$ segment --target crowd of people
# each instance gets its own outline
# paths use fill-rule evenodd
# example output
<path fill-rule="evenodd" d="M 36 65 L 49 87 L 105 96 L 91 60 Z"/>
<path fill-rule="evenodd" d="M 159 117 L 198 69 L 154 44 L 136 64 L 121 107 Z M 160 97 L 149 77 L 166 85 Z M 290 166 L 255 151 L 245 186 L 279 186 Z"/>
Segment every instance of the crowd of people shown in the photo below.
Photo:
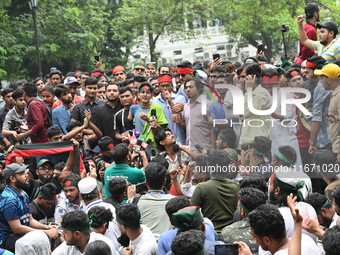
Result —
<path fill-rule="evenodd" d="M 340 180 L 339 176 L 340 90 L 340 63 L 336 41 L 338 29 L 334 22 L 319 23 L 319 7 L 315 4 L 308 4 L 305 9 L 306 15 L 297 17 L 301 47 L 300 55 L 295 59 L 284 54 L 279 65 L 268 62 L 262 51 L 240 63 L 216 58 L 192 63 L 186 60 L 179 63 L 157 66 L 155 62 L 134 61 L 131 74 L 121 65 L 109 70 L 103 70 L 101 61 L 96 60 L 93 72 L 71 71 L 65 75 L 54 67 L 45 78 L 38 77 L 31 82 L 20 80 L 1 91 L 3 101 L 0 106 L 1 148 L 3 160 L 1 164 L 0 227 L 0 254 L 78 255 L 115 254 L 149 255 L 154 254 L 230 254 L 236 250 L 240 255 L 259 254 L 286 254 L 331 255 L 340 254 L 340 218 Z M 320 41 L 313 35 L 320 28 Z"/>

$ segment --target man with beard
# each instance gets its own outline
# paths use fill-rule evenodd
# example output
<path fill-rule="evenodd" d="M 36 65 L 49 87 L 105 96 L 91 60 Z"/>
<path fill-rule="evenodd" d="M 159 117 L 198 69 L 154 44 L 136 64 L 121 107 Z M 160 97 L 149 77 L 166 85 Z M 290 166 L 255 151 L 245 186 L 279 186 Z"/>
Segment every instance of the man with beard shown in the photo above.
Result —
<path fill-rule="evenodd" d="M 84 89 L 85 93 L 85 100 L 76 105 L 73 109 L 73 111 L 71 117 L 71 121 L 79 121 L 83 124 L 85 117 L 85 110 L 90 110 L 94 114 L 99 112 L 98 109 L 102 107 L 102 106 L 106 104 L 106 101 L 102 99 L 96 98 L 96 96 L 98 88 L 97 84 L 98 82 L 96 78 L 94 77 L 88 77 L 85 81 Z M 88 129 L 84 129 L 83 132 L 85 134 L 90 135 L 94 133 L 92 130 Z M 91 116 L 94 118 L 95 120 L 95 116 Z"/>
<path fill-rule="evenodd" d="M 0 247 L 11 251 L 15 254 L 15 242 L 27 233 L 36 230 L 41 229 L 53 239 L 57 238 L 58 234 L 56 226 L 49 226 L 41 224 L 32 217 L 29 206 L 29 197 L 22 189 L 30 186 L 30 185 L 27 173 L 28 172 L 27 165 L 21 165 L 14 163 L 12 163 L 5 168 L 3 173 L 7 183 L 6 187 L 0 196 L 0 238 L 1 242 Z"/>
<path fill-rule="evenodd" d="M 116 139 L 120 140 L 123 142 L 127 142 L 129 141 L 128 132 L 126 131 L 134 129 L 134 125 L 132 120 L 128 120 L 129 111 L 133 101 L 134 94 L 132 88 L 131 88 L 127 86 L 123 86 L 125 87 L 121 87 L 119 91 L 120 95 L 120 102 L 123 107 L 124 108 L 119 111 L 118 111 L 114 117 L 114 127 Z"/>
<path fill-rule="evenodd" d="M 71 115 L 72 110 L 74 106 L 74 104 L 72 101 L 72 96 L 68 87 L 64 85 L 58 85 L 55 90 L 55 94 L 56 96 L 62 103 L 63 104 L 56 108 L 52 111 L 52 122 L 53 126 L 57 126 L 61 128 L 64 136 L 68 133 L 66 129 L 66 128 L 70 121 Z"/>
<path fill-rule="evenodd" d="M 188 96 L 186 92 L 185 85 L 186 81 L 194 75 L 194 71 L 191 62 L 184 60 L 178 65 L 177 66 L 177 75 L 175 76 L 179 76 L 179 78 L 181 85 L 178 90 L 177 94 L 184 96 L 186 99 L 187 102 L 189 100 Z"/>
<path fill-rule="evenodd" d="M 106 104 L 99 108 L 96 115 L 94 122 L 94 123 L 102 133 L 103 136 L 109 136 L 113 140 L 114 144 L 118 144 L 118 138 L 117 140 L 115 136 L 114 123 L 114 115 L 124 107 L 120 104 L 119 97 L 119 87 L 117 83 L 110 83 L 110 84 L 106 86 L 105 96 L 107 100 Z"/>
<path fill-rule="evenodd" d="M 58 228 L 59 233 L 63 232 L 62 231 L 61 223 L 62 219 L 62 216 L 68 212 L 78 210 L 85 210 L 85 206 L 84 201 L 80 199 L 79 195 L 79 191 L 78 184 L 80 180 L 80 176 L 71 174 L 64 178 L 60 184 L 65 195 L 66 199 L 65 199 L 60 203 L 56 206 L 54 215 L 55 223 Z"/>
<path fill-rule="evenodd" d="M 336 60 L 340 58 L 340 45 L 336 41 L 336 37 L 338 33 L 338 28 L 335 22 L 326 22 L 323 24 L 318 23 L 317 26 L 320 30 L 319 38 L 320 36 L 320 41 L 309 40 L 303 28 L 302 24 L 305 17 L 304 15 L 300 15 L 297 19 L 299 35 L 300 42 L 307 47 L 314 50 L 318 52 L 318 55 L 323 57 L 327 61 L 331 63 Z"/>
<path fill-rule="evenodd" d="M 84 99 L 84 98 L 77 95 L 76 94 L 78 86 L 80 85 L 78 81 L 75 77 L 70 76 L 65 79 L 66 80 L 65 85 L 67 85 L 69 89 L 72 98 L 72 102 L 75 104 L 77 104 L 83 101 Z M 63 104 L 64 103 L 60 100 L 58 100 L 54 102 L 52 109 L 54 109 Z M 82 76 L 84 75 L 83 73 Z"/>
<path fill-rule="evenodd" d="M 115 67 L 112 70 L 112 74 L 114 82 L 117 82 L 126 80 L 127 76 L 124 70 L 124 67 L 120 65 Z"/>
<path fill-rule="evenodd" d="M 306 19 L 306 23 L 303 27 L 304 30 L 308 38 L 309 39 L 315 41 L 317 40 L 317 30 L 316 23 L 320 21 L 320 8 L 317 4 L 313 3 L 309 3 L 311 4 L 306 5 L 305 9 Z M 300 48 L 299 57 L 297 61 L 297 63 L 301 63 L 308 58 L 312 57 L 315 53 L 314 50 L 310 49 L 304 45 L 300 42 Z"/>
<path fill-rule="evenodd" d="M 310 204 L 315 209 L 319 223 L 323 226 L 327 228 L 331 228 L 336 225 L 336 223 L 338 216 L 335 210 L 335 207 L 331 200 L 329 199 L 325 196 L 319 193 L 314 192 L 316 193 L 311 193 L 306 201 L 306 203 Z"/>

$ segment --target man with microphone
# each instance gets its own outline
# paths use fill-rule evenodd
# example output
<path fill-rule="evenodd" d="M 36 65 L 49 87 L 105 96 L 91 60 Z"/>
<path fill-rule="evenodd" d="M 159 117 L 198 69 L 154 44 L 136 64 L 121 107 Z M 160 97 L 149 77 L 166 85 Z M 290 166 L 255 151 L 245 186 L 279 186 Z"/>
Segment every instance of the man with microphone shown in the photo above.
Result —
<path fill-rule="evenodd" d="M 157 97 L 153 98 L 152 102 L 157 104 L 161 106 L 164 112 L 166 118 L 168 122 L 168 128 L 172 131 L 178 142 L 185 144 L 186 140 L 185 133 L 185 129 L 178 124 L 173 121 L 172 116 L 176 113 L 180 113 L 183 109 L 186 100 L 184 96 L 178 94 L 174 94 L 171 90 L 172 86 L 172 77 L 168 74 L 163 74 L 158 77 L 158 81 L 160 93 Z"/>

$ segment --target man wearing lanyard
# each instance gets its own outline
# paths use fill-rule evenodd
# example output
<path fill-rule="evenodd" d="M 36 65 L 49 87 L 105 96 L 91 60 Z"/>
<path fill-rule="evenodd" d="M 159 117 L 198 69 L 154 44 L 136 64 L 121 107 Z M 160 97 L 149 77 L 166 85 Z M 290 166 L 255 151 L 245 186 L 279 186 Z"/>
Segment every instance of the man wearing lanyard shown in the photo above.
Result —
<path fill-rule="evenodd" d="M 91 207 L 96 206 L 101 206 L 107 209 L 110 209 L 113 215 L 113 219 L 110 223 L 108 229 L 108 231 L 103 235 L 105 236 L 109 238 L 110 238 L 114 245 L 115 249 L 119 250 L 117 249 L 121 246 L 120 245 L 117 240 L 117 238 L 121 236 L 121 233 L 118 227 L 116 220 L 115 221 L 116 212 L 115 208 L 110 204 L 102 201 L 101 197 L 100 192 L 97 187 L 97 182 L 95 178 L 91 177 L 86 177 L 79 181 L 78 186 L 80 193 L 81 197 L 84 201 L 85 205 L 87 206 L 86 210 L 86 214 L 90 209 Z"/>
<path fill-rule="evenodd" d="M 180 114 L 183 109 L 184 105 L 186 101 L 185 97 L 181 95 L 172 93 L 170 89 L 172 85 L 172 77 L 168 74 L 163 74 L 158 77 L 158 82 L 160 90 L 160 94 L 151 101 L 159 105 L 163 108 L 163 110 L 166 118 L 168 122 L 168 128 L 172 131 L 176 138 L 180 143 L 185 144 L 186 140 L 185 135 L 185 130 L 178 124 L 173 122 L 172 117 L 174 113 Z"/>
<path fill-rule="evenodd" d="M 137 203 L 139 209 L 141 214 L 141 220 L 151 231 L 154 235 L 157 241 L 160 234 L 164 232 L 173 228 L 168 218 L 168 216 L 164 208 L 165 208 L 166 203 L 175 196 L 168 194 L 163 193 L 163 187 L 166 182 L 165 176 L 166 174 L 166 170 L 164 166 L 157 162 L 148 164 L 145 170 L 146 180 L 146 185 L 149 191 L 145 195 L 141 196 Z M 135 192 L 135 186 L 132 186 L 127 192 Z M 130 198 L 130 193 L 129 196 L 129 201 L 131 201 Z"/>

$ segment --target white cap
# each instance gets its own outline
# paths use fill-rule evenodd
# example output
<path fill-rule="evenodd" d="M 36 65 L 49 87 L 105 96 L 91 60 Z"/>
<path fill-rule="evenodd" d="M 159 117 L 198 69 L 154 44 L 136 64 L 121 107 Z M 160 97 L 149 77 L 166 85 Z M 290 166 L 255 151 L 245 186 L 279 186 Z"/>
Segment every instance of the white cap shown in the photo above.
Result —
<path fill-rule="evenodd" d="M 82 179 L 81 179 L 78 184 L 78 187 L 81 194 L 88 194 L 95 190 L 97 187 L 97 182 L 95 178 L 91 177 L 87 177 Z"/>

